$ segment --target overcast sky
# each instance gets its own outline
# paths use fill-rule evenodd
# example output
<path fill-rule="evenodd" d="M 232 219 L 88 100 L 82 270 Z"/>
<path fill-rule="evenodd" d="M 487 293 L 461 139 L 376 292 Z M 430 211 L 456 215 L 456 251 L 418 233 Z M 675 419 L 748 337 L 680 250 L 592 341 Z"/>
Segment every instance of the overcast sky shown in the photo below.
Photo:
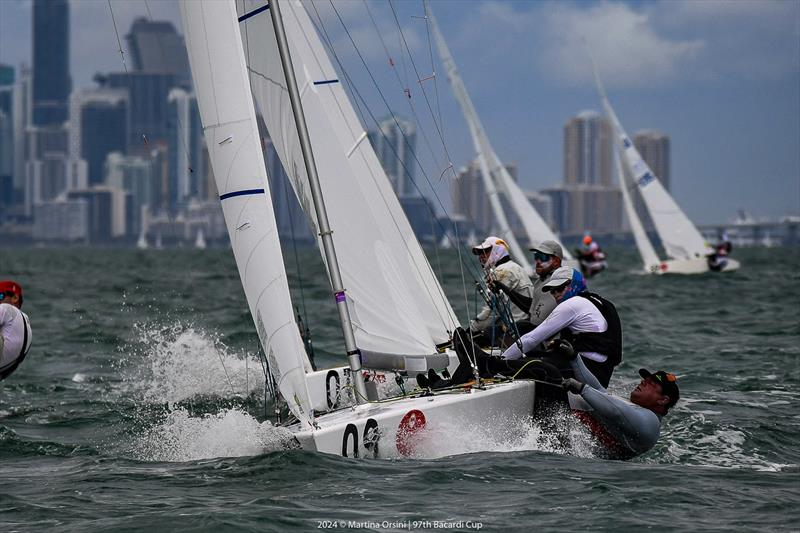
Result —
<path fill-rule="evenodd" d="M 458 1 L 434 0 L 431 4 L 493 146 L 504 161 L 517 163 L 523 188 L 535 190 L 557 184 L 563 179 L 563 127 L 568 118 L 586 109 L 602 109 L 592 80 L 587 45 L 592 49 L 615 112 L 630 135 L 641 129 L 657 129 L 670 136 L 672 144 L 672 192 L 678 202 L 696 223 L 722 222 L 733 218 L 740 207 L 758 218 L 800 213 L 800 1 L 739 0 L 559 2 Z M 408 55 L 401 53 L 398 22 L 421 78 L 437 72 L 439 77 L 422 82 L 435 114 L 441 114 L 442 131 L 449 158 L 459 168 L 474 156 L 467 130 L 437 59 L 431 66 L 429 40 L 421 0 L 370 1 L 369 8 L 384 39 L 382 43 L 362 0 L 335 1 L 338 17 L 327 0 L 313 3 L 341 61 L 376 115 L 386 115 L 386 108 L 340 22 L 340 17 L 392 109 L 400 115 L 413 116 L 403 90 L 407 85 L 427 139 L 420 134 L 417 151 L 432 155 L 424 161 L 429 179 L 436 184 L 447 165 L 443 147 Z M 107 0 L 71 0 L 71 63 L 74 87 L 91 87 L 93 73 L 123 70 Z M 0 62 L 17 66 L 31 61 L 31 0 L 0 0 Z M 180 29 L 179 11 L 173 0 L 112 0 L 111 4 L 122 43 L 135 16 L 171 20 Z M 444 204 L 450 205 L 445 186 L 438 186 Z M 389 65 L 384 42 L 396 66 L 396 72 Z"/>

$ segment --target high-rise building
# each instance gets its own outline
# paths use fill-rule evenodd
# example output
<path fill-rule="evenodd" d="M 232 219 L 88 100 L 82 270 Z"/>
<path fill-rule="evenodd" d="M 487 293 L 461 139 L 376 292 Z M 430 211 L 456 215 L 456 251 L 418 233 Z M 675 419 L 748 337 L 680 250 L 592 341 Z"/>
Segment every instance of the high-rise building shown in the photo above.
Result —
<path fill-rule="evenodd" d="M 155 196 L 156 182 L 153 170 L 153 163 L 149 158 L 140 156 L 126 156 L 118 152 L 113 152 L 108 155 L 104 166 L 107 185 L 114 189 L 120 189 L 130 193 L 130 202 L 126 216 L 127 235 L 138 235 L 142 227 L 146 225 L 142 219 L 143 207 L 149 210 L 156 202 Z"/>
<path fill-rule="evenodd" d="M 492 215 L 490 211 L 489 201 L 485 191 L 483 181 L 477 161 L 473 160 L 465 167 L 460 170 L 456 179 L 451 185 L 451 201 L 454 216 L 463 216 L 470 228 L 481 234 L 487 233 L 492 225 Z"/>
<path fill-rule="evenodd" d="M 84 158 L 88 166 L 88 182 L 90 186 L 105 183 L 104 166 L 106 158 L 110 152 L 124 152 L 127 146 L 126 129 L 128 118 L 128 92 L 123 89 L 100 88 L 73 92 L 70 101 L 70 156 L 74 159 Z"/>
<path fill-rule="evenodd" d="M 670 139 L 667 135 L 655 130 L 643 130 L 636 133 L 632 139 L 637 150 L 667 191 L 670 191 Z"/>
<path fill-rule="evenodd" d="M 109 88 L 128 89 L 129 120 L 126 134 L 127 140 L 127 154 L 146 154 L 160 142 L 168 140 L 168 94 L 175 85 L 175 76 L 170 73 L 153 73 L 132 71 L 133 72 L 110 73 L 105 80 Z"/>
<path fill-rule="evenodd" d="M 203 198 L 207 195 L 203 154 L 204 138 L 196 97 L 180 88 L 175 88 L 170 91 L 168 98 L 168 139 L 170 154 L 170 208 L 173 212 L 187 204 L 189 200 Z"/>
<path fill-rule="evenodd" d="M 655 130 L 643 130 L 636 133 L 633 139 L 634 144 L 637 150 L 667 191 L 670 191 L 670 142 L 669 137 Z M 633 188 L 632 195 L 634 207 L 646 231 L 654 231 L 654 225 L 640 193 L 638 188 Z"/>
<path fill-rule="evenodd" d="M 70 58 L 69 49 L 69 5 L 67 0 L 33 0 L 33 124 L 37 126 L 46 126 L 64 123 L 68 117 L 68 100 L 72 87 L 69 71 Z"/>
<path fill-rule="evenodd" d="M 389 116 L 379 122 L 378 129 L 368 131 L 368 137 L 376 154 L 389 178 L 398 197 L 411 196 L 420 196 L 413 182 L 416 163 L 414 153 L 416 142 L 416 133 L 414 125 L 410 122 L 400 117 Z"/>
<path fill-rule="evenodd" d="M 186 47 L 182 36 L 178 34 L 171 22 L 165 21 L 150 21 L 144 18 L 139 18 L 134 21 L 126 38 L 132 59 L 133 67 L 136 71 L 173 75 L 177 85 L 187 89 L 191 88 L 191 78 Z"/>
<path fill-rule="evenodd" d="M 26 179 L 26 149 L 28 130 L 31 126 L 32 114 L 32 95 L 31 72 L 29 68 L 23 67 L 20 71 L 20 75 L 14 85 L 12 118 L 13 126 L 13 175 L 14 203 L 22 208 L 18 214 L 19 217 L 30 216 L 30 213 L 26 213 L 24 206 L 29 204 L 25 201 Z"/>
<path fill-rule="evenodd" d="M 595 185 L 610 186 L 612 182 L 612 134 L 609 122 L 595 111 L 584 111 L 566 122 L 564 129 L 564 182 L 567 186 L 576 185 Z"/>
<path fill-rule="evenodd" d="M 621 229 L 620 190 L 612 183 L 613 152 L 612 147 L 613 140 L 611 126 L 607 119 L 593 111 L 584 111 L 567 121 L 564 128 L 564 186 L 546 191 L 553 204 L 557 230 L 566 236 L 576 236 L 586 232 L 611 232 Z"/>
<path fill-rule="evenodd" d="M 14 140 L 13 105 L 14 70 L 11 66 L 0 64 L 0 211 L 0 220 L 7 208 L 14 204 L 14 184 L 13 180 L 14 170 Z"/>

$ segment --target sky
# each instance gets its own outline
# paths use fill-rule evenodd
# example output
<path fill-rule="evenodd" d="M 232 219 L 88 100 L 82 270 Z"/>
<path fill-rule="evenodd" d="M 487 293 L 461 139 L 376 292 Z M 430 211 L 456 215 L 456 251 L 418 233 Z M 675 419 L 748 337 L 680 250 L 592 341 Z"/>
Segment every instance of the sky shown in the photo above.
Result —
<path fill-rule="evenodd" d="M 430 3 L 494 149 L 502 160 L 517 164 L 522 187 L 534 191 L 560 183 L 563 178 L 563 126 L 569 118 L 585 110 L 602 110 L 593 81 L 588 48 L 592 51 L 613 108 L 630 136 L 642 129 L 656 129 L 671 137 L 672 195 L 696 224 L 729 222 L 741 208 L 758 219 L 800 214 L 800 0 L 586 1 L 526 1 L 434 0 Z M 430 180 L 446 209 L 449 205 L 449 164 L 462 168 L 474 155 L 467 128 L 449 88 L 427 28 L 422 0 L 364 1 L 317 0 L 307 8 L 328 34 L 341 64 L 376 118 L 392 112 L 419 119 L 418 151 L 426 172 L 416 171 L 423 191 Z M 178 9 L 174 0 L 111 0 L 111 9 L 105 0 L 71 0 L 71 68 L 75 88 L 91 87 L 94 73 L 123 70 L 114 29 L 115 20 L 122 44 L 134 18 L 141 16 L 181 24 Z M 0 62 L 17 66 L 31 59 L 31 0 L 0 0 Z M 365 114 L 365 127 L 375 126 Z"/>

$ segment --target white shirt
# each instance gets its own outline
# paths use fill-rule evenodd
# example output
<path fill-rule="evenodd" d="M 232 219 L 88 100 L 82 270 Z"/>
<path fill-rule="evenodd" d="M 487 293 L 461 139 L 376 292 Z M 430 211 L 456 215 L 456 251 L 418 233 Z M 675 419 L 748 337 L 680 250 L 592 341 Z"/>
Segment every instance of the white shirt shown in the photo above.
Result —
<path fill-rule="evenodd" d="M 32 336 L 30 325 L 27 315 L 13 305 L 5 303 L 0 303 L 0 334 L 3 338 L 2 347 L 2 353 L 0 353 L 0 369 L 13 362 L 21 355 L 24 340 L 23 319 L 24 315 L 28 330 L 26 350 L 30 347 Z"/>
<path fill-rule="evenodd" d="M 524 352 L 531 350 L 543 341 L 547 340 L 563 329 L 568 327 L 573 333 L 604 332 L 608 329 L 608 324 L 600 311 L 588 299 L 578 296 L 574 296 L 556 306 L 550 315 L 538 326 L 533 330 L 520 338 L 523 348 L 521 352 L 516 343 L 508 348 L 501 356 L 506 359 L 518 359 L 522 357 Z M 604 362 L 608 356 L 594 352 L 580 352 L 581 356 L 600 362 Z"/>

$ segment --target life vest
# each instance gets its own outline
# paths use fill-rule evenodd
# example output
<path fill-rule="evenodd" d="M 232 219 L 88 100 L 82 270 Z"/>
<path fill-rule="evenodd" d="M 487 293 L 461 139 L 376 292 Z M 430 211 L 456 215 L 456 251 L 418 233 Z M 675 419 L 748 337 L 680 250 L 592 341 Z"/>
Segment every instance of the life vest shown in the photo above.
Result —
<path fill-rule="evenodd" d="M 0 369 L 0 382 L 13 373 L 22 362 L 26 356 L 30 348 L 28 332 L 28 324 L 24 313 L 20 312 L 23 322 L 23 341 L 20 355 L 13 361 Z"/>
<path fill-rule="evenodd" d="M 594 293 L 585 290 L 577 295 L 588 300 L 598 309 L 605 319 L 608 325 L 606 332 L 595 332 L 573 333 L 566 327 L 560 334 L 571 343 L 576 352 L 594 352 L 605 355 L 613 366 L 617 366 L 622 360 L 622 331 L 620 319 L 615 307 L 612 302 Z"/>

